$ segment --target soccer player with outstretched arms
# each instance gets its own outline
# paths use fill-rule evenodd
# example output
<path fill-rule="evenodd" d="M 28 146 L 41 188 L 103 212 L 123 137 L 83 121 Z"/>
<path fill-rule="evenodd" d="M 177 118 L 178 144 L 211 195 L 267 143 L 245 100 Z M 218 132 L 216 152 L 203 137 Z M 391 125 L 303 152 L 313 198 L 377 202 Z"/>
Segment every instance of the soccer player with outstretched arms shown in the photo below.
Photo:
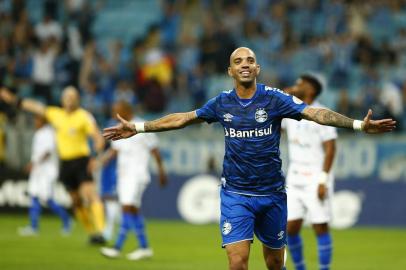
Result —
<path fill-rule="evenodd" d="M 207 102 L 202 108 L 189 112 L 171 114 L 156 120 L 144 122 L 130 122 L 119 117 L 121 123 L 113 127 L 104 129 L 103 134 L 106 139 L 115 140 L 125 139 L 142 132 L 159 132 L 180 129 L 192 124 L 219 122 L 223 126 L 225 135 L 225 152 L 223 166 L 221 194 L 221 221 L 222 245 L 227 252 L 230 270 L 248 269 L 248 261 L 251 243 L 255 234 L 262 243 L 265 262 L 267 269 L 283 269 L 284 253 L 286 239 L 287 207 L 284 176 L 282 172 L 279 151 L 281 124 L 282 118 L 304 119 L 324 125 L 353 129 L 369 133 L 379 133 L 392 131 L 397 123 L 391 119 L 371 120 L 372 113 L 370 110 L 363 121 L 351 119 L 328 109 L 307 106 L 303 101 L 280 90 L 255 82 L 260 70 L 254 51 L 245 47 L 239 47 L 231 54 L 228 75 L 234 79 L 234 88 L 221 93 Z"/>

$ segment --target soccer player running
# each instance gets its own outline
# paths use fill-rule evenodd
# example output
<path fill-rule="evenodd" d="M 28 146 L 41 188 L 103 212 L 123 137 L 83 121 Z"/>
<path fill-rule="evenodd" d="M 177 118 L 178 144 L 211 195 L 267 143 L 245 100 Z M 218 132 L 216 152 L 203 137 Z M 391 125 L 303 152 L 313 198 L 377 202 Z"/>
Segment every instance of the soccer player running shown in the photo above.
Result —
<path fill-rule="evenodd" d="M 28 168 L 30 172 L 28 183 L 28 192 L 31 197 L 31 204 L 29 212 L 30 225 L 19 229 L 18 231 L 21 236 L 28 236 L 37 235 L 39 231 L 39 219 L 41 212 L 41 203 L 46 203 L 51 210 L 61 218 L 63 227 L 62 228 L 62 234 L 66 235 L 70 233 L 71 226 L 70 217 L 63 207 L 62 207 L 54 201 L 53 196 L 54 187 L 58 176 L 58 160 L 55 137 L 55 133 L 52 127 L 48 125 L 45 119 L 40 116 L 35 116 L 34 121 L 35 128 L 36 130 L 33 137 L 31 151 L 31 159 Z"/>
<path fill-rule="evenodd" d="M 371 120 L 371 110 L 363 121 L 351 119 L 328 109 L 309 107 L 299 99 L 275 88 L 256 83 L 256 78 L 260 71 L 254 52 L 250 48 L 240 47 L 231 54 L 228 73 L 234 80 L 235 87 L 216 96 L 201 108 L 190 112 L 171 114 L 157 120 L 144 122 L 131 122 L 119 117 L 121 123 L 113 127 L 104 129 L 103 135 L 108 139 L 115 140 L 125 139 L 143 132 L 159 132 L 183 128 L 188 125 L 205 122 L 220 122 L 224 128 L 225 138 L 225 153 L 223 165 L 221 196 L 221 218 L 222 246 L 226 249 L 230 270 L 248 269 L 248 260 L 254 233 L 262 243 L 265 262 L 268 269 L 283 269 L 284 249 L 286 242 L 286 226 L 287 220 L 285 182 L 281 167 L 279 152 L 281 122 L 283 118 L 304 119 L 331 126 L 361 130 L 367 133 L 379 133 L 394 130 L 396 122 L 391 119 Z"/>
<path fill-rule="evenodd" d="M 89 137 L 93 138 L 95 149 L 99 152 L 103 150 L 104 140 L 92 115 L 88 112 L 80 107 L 80 100 L 79 93 L 74 87 L 70 86 L 64 89 L 62 93 L 62 107 L 50 106 L 46 106 L 32 99 L 18 97 L 5 88 L 0 89 L 0 97 L 7 103 L 21 109 L 46 118 L 49 123 L 53 126 L 56 132 L 56 137 L 58 153 L 60 160 L 60 179 L 71 196 L 74 212 L 76 217 L 84 226 L 89 235 L 89 242 L 92 244 L 103 244 L 105 241 L 102 235 L 104 224 L 104 212 L 102 203 L 96 191 L 96 187 L 91 175 L 91 171 L 94 163 L 90 157 L 91 152 L 88 142 Z"/>
<path fill-rule="evenodd" d="M 333 177 L 331 170 L 335 154 L 335 144 L 337 133 L 335 128 L 318 124 L 307 120 L 297 121 L 285 118 L 282 123 L 282 128 L 287 131 L 289 154 L 289 167 L 286 180 L 287 184 L 287 195 L 288 215 L 287 236 L 288 247 L 296 270 L 306 270 L 302 249 L 302 240 L 300 236 L 300 230 L 304 219 L 307 214 L 311 222 L 317 238 L 320 270 L 329 270 L 332 254 L 332 240 L 329 231 L 328 223 L 331 217 L 331 197 L 333 193 Z M 312 107 L 319 108 L 325 107 L 315 100 L 322 91 L 322 83 L 318 77 L 310 74 L 304 74 L 298 79 L 295 85 L 286 91 L 299 98 Z"/>
<path fill-rule="evenodd" d="M 157 135 L 150 133 L 151 134 L 144 133 L 126 140 L 120 141 L 113 141 L 111 147 L 110 155 L 117 155 L 117 174 L 118 180 L 117 184 L 118 198 L 122 208 L 122 213 L 121 224 L 117 238 L 113 248 L 105 247 L 101 248 L 100 252 L 105 256 L 111 258 L 116 258 L 120 256 L 120 252 L 126 239 L 127 235 L 130 230 L 134 231 L 138 240 L 139 248 L 128 254 L 126 259 L 133 260 L 138 260 L 150 257 L 154 254 L 149 245 L 145 230 L 144 219 L 140 212 L 141 203 L 143 194 L 150 181 L 150 176 L 148 167 L 150 156 L 152 156 L 156 162 L 159 175 L 159 182 L 161 186 L 165 185 L 167 181 L 166 175 L 158 148 L 158 144 Z M 113 105 L 113 111 L 120 116 L 126 121 L 143 121 L 138 118 L 134 118 L 131 105 L 124 101 L 120 101 Z"/>

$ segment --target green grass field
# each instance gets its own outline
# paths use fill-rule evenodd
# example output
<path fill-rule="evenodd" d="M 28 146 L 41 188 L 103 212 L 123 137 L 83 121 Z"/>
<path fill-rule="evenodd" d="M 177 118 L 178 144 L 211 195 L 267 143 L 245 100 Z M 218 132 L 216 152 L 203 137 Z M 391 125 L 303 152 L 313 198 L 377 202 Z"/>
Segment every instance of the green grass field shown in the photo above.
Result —
<path fill-rule="evenodd" d="M 75 226 L 72 235 L 68 237 L 64 237 L 59 234 L 59 222 L 55 217 L 46 216 L 41 219 L 41 233 L 39 237 L 21 238 L 16 233 L 16 227 L 27 224 L 27 217 L 22 215 L 12 215 L 0 214 L 0 270 L 7 270 L 68 270 L 133 269 L 180 270 L 184 269 L 203 270 L 227 269 L 227 263 L 224 250 L 220 248 L 220 237 L 218 232 L 217 225 L 195 226 L 181 222 L 167 221 L 148 221 L 147 226 L 151 244 L 155 253 L 153 259 L 138 262 L 128 261 L 124 257 L 113 260 L 107 259 L 101 256 L 97 247 L 87 245 L 85 234 L 79 225 Z M 334 242 L 334 260 L 332 269 L 343 270 L 361 270 L 406 269 L 406 230 L 398 229 L 359 228 L 333 232 Z M 309 270 L 317 269 L 317 257 L 315 240 L 310 230 L 305 229 L 303 233 L 305 242 L 305 256 L 307 260 Z M 259 244 L 257 240 L 252 248 L 250 263 L 250 269 L 265 269 Z M 130 235 L 124 249 L 124 254 L 132 250 L 136 244 L 134 235 Z M 288 270 L 293 269 L 289 261 Z"/>

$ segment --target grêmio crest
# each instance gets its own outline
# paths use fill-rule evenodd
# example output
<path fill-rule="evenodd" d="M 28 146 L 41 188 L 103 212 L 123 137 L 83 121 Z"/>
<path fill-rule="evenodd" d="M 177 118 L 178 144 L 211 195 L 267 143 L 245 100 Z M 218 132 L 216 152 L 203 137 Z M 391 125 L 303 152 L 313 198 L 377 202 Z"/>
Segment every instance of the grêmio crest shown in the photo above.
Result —
<path fill-rule="evenodd" d="M 268 117 L 267 113 L 264 108 L 258 108 L 255 113 L 255 120 L 260 123 L 262 123 L 266 121 Z"/>

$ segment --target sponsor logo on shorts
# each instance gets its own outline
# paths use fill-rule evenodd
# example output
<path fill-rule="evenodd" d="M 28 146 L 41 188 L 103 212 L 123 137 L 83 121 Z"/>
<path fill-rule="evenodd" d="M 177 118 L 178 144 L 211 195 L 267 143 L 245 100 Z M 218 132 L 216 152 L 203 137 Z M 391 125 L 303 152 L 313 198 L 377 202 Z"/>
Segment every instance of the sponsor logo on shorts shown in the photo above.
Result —
<path fill-rule="evenodd" d="M 278 240 L 279 240 L 283 239 L 284 235 L 284 231 L 280 231 L 277 235 L 278 236 Z"/>
<path fill-rule="evenodd" d="M 232 228 L 232 226 L 230 222 L 226 221 L 223 223 L 222 230 L 223 235 L 227 235 L 231 232 Z"/>

